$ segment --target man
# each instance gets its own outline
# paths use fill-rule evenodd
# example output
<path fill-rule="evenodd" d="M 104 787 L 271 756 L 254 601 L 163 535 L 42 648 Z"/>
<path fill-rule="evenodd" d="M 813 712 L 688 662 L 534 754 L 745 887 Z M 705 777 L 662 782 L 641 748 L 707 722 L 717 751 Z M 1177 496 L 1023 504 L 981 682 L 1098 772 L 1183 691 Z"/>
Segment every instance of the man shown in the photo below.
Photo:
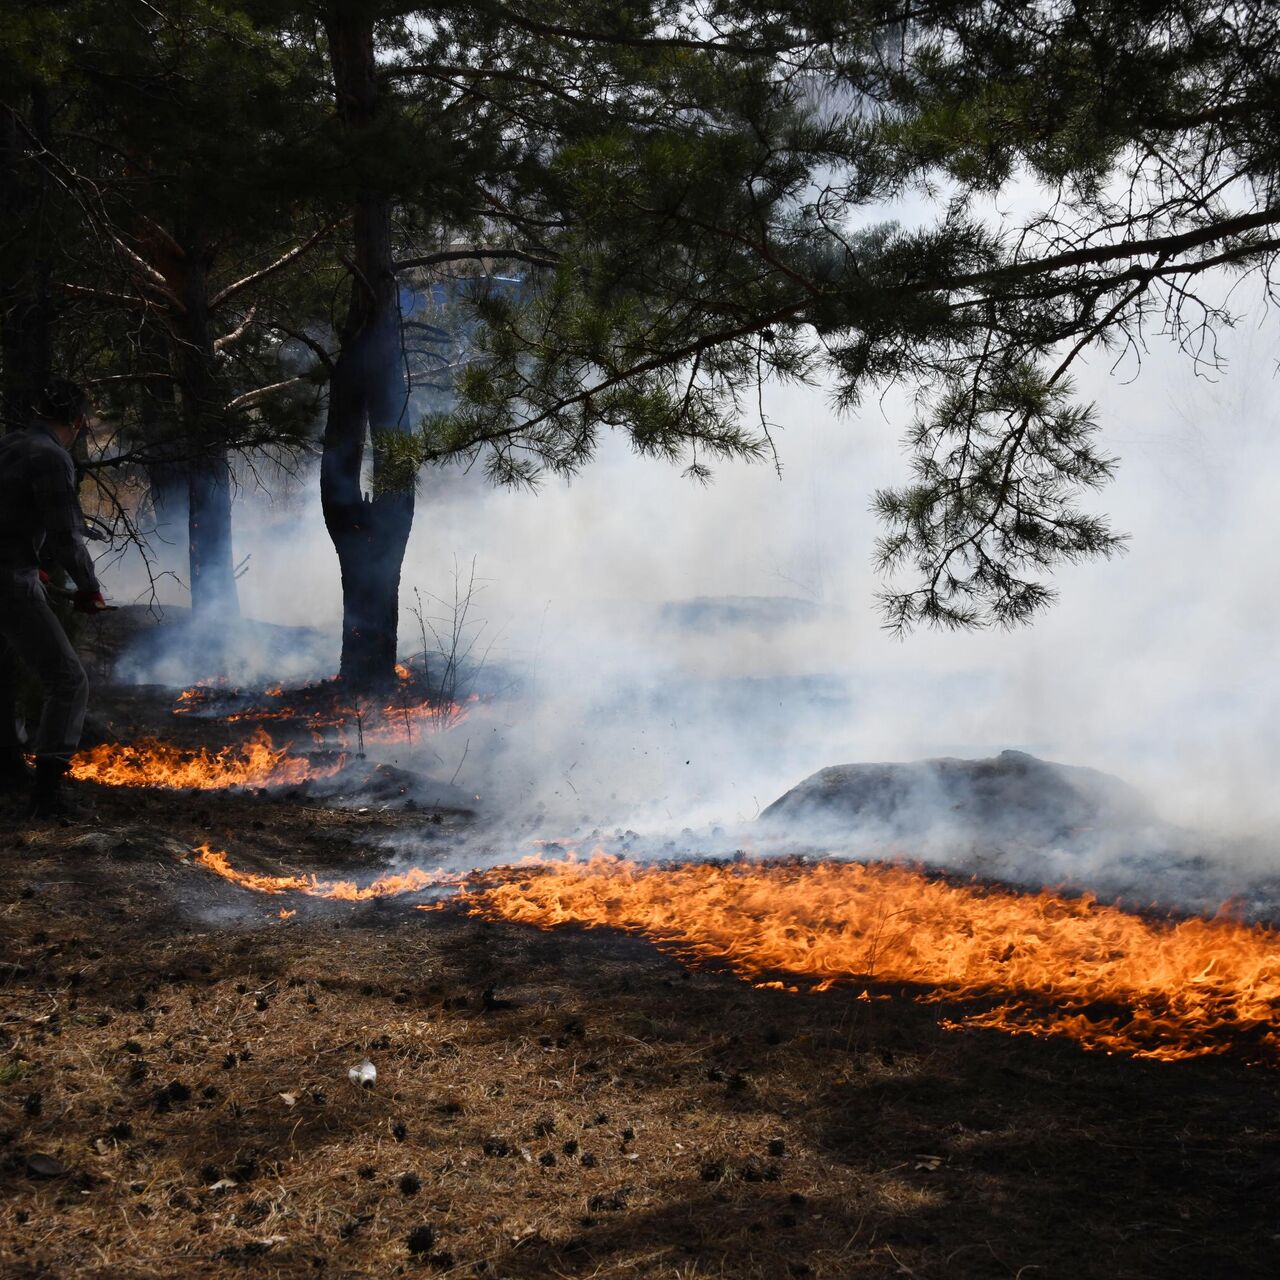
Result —
<path fill-rule="evenodd" d="M 36 767 L 32 804 L 33 816 L 57 816 L 69 811 L 63 782 L 78 745 L 87 706 L 88 682 L 82 664 L 48 601 L 40 563 L 64 569 L 74 583 L 73 608 L 91 615 L 107 610 L 84 538 L 84 518 L 78 499 L 72 447 L 88 422 L 92 406 L 82 389 L 67 380 L 52 382 L 39 397 L 31 426 L 0 438 L 0 638 L 38 677 L 44 693 L 43 710 L 34 742 Z M 12 724 L 12 701 L 0 705 L 6 724 L 0 728 L 0 783 L 12 787 L 26 771 Z"/>

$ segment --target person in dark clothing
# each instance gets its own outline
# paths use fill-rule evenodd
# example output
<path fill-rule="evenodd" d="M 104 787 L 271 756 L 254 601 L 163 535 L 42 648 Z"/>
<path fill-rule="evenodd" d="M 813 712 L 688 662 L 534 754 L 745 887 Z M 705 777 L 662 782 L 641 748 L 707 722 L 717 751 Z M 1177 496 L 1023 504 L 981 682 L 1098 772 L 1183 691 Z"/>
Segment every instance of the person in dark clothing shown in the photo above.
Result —
<path fill-rule="evenodd" d="M 48 601 L 42 563 L 63 569 L 74 583 L 73 608 L 90 615 L 107 609 L 84 538 L 84 518 L 79 502 L 71 449 L 93 411 L 85 393 L 73 383 L 61 379 L 47 386 L 34 407 L 36 415 L 29 427 L 0 438 L 0 640 L 37 675 L 45 696 L 34 744 L 36 767 L 31 811 L 37 816 L 54 816 L 67 810 L 63 782 L 81 735 L 88 698 L 88 681 L 81 662 Z M 5 717 L 0 739 L 0 784 L 13 789 L 26 770 L 14 725 L 12 661 L 9 673 L 0 678 L 0 716 Z"/>

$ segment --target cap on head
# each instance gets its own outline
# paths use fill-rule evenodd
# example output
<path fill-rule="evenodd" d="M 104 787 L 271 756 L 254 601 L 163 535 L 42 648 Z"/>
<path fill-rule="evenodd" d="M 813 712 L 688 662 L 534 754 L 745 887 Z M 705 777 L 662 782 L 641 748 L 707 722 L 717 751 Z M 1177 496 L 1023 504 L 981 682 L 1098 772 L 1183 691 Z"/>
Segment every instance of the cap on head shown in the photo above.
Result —
<path fill-rule="evenodd" d="M 34 407 L 36 414 L 51 422 L 69 426 L 75 425 L 92 414 L 92 404 L 86 392 L 77 384 L 65 379 L 56 379 L 48 383 L 37 398 Z"/>

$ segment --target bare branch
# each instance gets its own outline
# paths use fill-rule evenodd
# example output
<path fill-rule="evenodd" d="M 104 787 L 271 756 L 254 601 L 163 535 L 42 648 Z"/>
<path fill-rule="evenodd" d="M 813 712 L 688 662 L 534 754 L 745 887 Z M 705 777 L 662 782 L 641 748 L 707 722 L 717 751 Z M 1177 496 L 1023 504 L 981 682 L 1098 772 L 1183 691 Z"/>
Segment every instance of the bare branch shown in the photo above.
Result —
<path fill-rule="evenodd" d="M 559 265 L 559 259 L 536 254 L 526 250 L 497 247 L 491 248 L 479 247 L 452 249 L 397 261 L 393 265 L 396 272 L 460 261 L 507 260 L 521 261 L 535 266 L 553 268 Z"/>
<path fill-rule="evenodd" d="M 245 290 L 294 262 L 317 244 L 336 227 L 344 224 L 350 218 L 344 218 L 328 224 L 266 266 L 231 283 L 214 295 L 210 302 L 210 308 L 218 308 Z"/>
<path fill-rule="evenodd" d="M 243 338 L 253 323 L 258 308 L 255 303 L 240 324 L 233 330 L 214 341 L 214 353 L 219 353 L 230 347 Z"/>
<path fill-rule="evenodd" d="M 310 381 L 309 377 L 300 375 L 276 383 L 253 389 L 234 398 L 224 406 L 224 411 L 230 412 L 248 409 L 254 407 L 278 391 Z"/>

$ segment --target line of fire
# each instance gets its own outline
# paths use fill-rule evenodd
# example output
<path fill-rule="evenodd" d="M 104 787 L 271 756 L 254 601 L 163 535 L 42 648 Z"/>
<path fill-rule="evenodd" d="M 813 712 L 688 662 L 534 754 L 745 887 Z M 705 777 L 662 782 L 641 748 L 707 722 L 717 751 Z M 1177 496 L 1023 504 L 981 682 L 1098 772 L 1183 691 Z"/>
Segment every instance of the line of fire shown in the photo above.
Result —
<path fill-rule="evenodd" d="M 1280 329 L 1280 22 L 1262 0 L 627 0 L 309 0 L 0 0 L 0 1070 L 0 1276 L 7 1280 L 382 1280 L 1271 1280 L 1280 1270 L 1280 606 L 1280 448 L 1274 380 Z"/>
<path fill-rule="evenodd" d="M 584 861 L 572 849 L 559 860 L 457 871 L 409 866 L 361 883 L 296 874 L 274 875 L 236 870 L 226 852 L 203 845 L 195 862 L 253 892 L 361 903 L 450 886 L 455 901 L 411 904 L 421 909 L 453 908 L 550 929 L 560 926 L 604 927 L 641 934 L 690 963 L 718 963 L 742 978 L 795 992 L 861 984 L 860 998 L 887 984 L 906 984 L 928 1003 L 990 998 L 995 1007 L 946 1020 L 947 1027 L 986 1026 L 1016 1034 L 1063 1035 L 1085 1047 L 1168 1060 L 1239 1051 L 1260 1064 L 1280 1064 L 1280 1041 L 1271 1016 L 1280 995 L 1280 934 L 1267 925 L 1238 919 L 1240 905 L 1227 902 L 1210 918 L 1173 919 L 1099 903 L 1095 895 L 1029 891 L 930 874 L 927 867 L 809 858 L 801 862 L 737 856 L 732 862 L 638 863 L 597 849 Z M 110 787 L 197 791 L 282 788 L 339 777 L 356 751 L 347 740 L 356 731 L 363 742 L 402 742 L 459 722 L 467 713 L 457 702 L 442 706 L 413 693 L 411 667 L 396 665 L 402 695 L 364 709 L 344 707 L 331 689 L 303 689 L 294 697 L 278 685 L 248 698 L 241 691 L 194 686 L 178 693 L 172 714 L 300 725 L 322 749 L 332 734 L 343 747 L 303 751 L 275 744 L 260 722 L 245 743 L 215 751 L 144 737 L 124 746 L 106 744 L 75 755 L 72 776 Z M 1041 766 L 1046 791 L 1056 780 Z"/>

